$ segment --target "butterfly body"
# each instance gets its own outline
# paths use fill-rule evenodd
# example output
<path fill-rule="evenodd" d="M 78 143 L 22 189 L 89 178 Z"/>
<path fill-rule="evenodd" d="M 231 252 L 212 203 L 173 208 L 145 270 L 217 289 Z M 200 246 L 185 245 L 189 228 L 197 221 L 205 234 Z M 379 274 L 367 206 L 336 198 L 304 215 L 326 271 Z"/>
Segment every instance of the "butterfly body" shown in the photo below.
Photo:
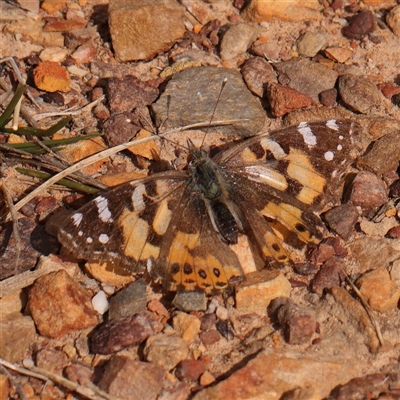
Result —
<path fill-rule="evenodd" d="M 343 175 L 360 150 L 357 141 L 360 127 L 350 121 L 329 121 L 318 123 L 304 123 L 275 132 L 261 134 L 219 152 L 213 158 L 189 141 L 187 169 L 180 171 L 166 171 L 116 187 L 98 197 L 73 214 L 59 230 L 59 241 L 79 258 L 106 260 L 137 273 L 147 268 L 154 279 L 161 281 L 167 290 L 204 290 L 208 292 L 224 289 L 243 275 L 240 262 L 230 246 L 237 243 L 240 235 L 246 235 L 253 254 L 265 262 L 269 257 L 286 264 L 291 259 L 281 241 L 279 226 L 293 233 L 304 243 L 318 243 L 326 233 L 326 228 L 316 212 L 321 210 L 343 179 Z"/>

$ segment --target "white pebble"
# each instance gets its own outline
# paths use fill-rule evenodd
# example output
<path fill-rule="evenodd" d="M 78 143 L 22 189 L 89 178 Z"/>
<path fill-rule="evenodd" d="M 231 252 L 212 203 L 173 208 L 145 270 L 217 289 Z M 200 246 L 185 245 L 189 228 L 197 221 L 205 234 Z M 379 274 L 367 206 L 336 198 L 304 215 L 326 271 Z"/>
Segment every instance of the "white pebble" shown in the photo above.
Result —
<path fill-rule="evenodd" d="M 219 320 L 224 321 L 228 320 L 229 316 L 228 311 L 225 307 L 219 306 L 218 306 L 216 310 L 216 315 Z"/>
<path fill-rule="evenodd" d="M 26 368 L 30 369 L 34 367 L 34 361 L 31 359 L 24 359 L 22 362 L 23 366 Z"/>
<path fill-rule="evenodd" d="M 109 304 L 107 298 L 107 297 L 104 291 L 100 290 L 92 299 L 92 303 L 93 307 L 98 313 L 102 315 L 103 314 L 109 309 Z"/>

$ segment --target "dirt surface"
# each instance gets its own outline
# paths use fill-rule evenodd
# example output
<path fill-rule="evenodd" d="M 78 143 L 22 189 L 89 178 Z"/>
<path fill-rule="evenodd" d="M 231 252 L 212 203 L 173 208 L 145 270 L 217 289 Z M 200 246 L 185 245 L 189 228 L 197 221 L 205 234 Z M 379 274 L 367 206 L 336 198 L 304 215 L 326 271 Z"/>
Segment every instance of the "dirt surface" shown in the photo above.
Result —
<path fill-rule="evenodd" d="M 53 140 L 102 133 L 97 137 L 56 148 L 56 155 L 19 155 L 2 146 L 33 140 L 31 136 L 0 129 L 1 194 L 1 216 L 43 182 L 37 178 L 21 174 L 17 167 L 56 173 L 100 151 L 138 139 L 148 138 L 76 169 L 74 179 L 99 190 L 168 170 L 184 171 L 187 166 L 188 139 L 215 155 L 257 134 L 307 122 L 334 120 L 356 123 L 359 136 L 347 155 L 351 162 L 344 176 L 330 180 L 322 200 L 310 207 L 322 215 L 326 230 L 320 243 L 306 246 L 273 222 L 294 262 L 284 266 L 251 255 L 251 239 L 242 234 L 233 248 L 247 277 L 235 287 L 212 295 L 199 291 L 168 292 L 147 273 L 134 274 L 117 266 L 73 257 L 57 240 L 58 229 L 70 213 L 93 199 L 93 193 L 57 184 L 40 191 L 0 227 L 0 359 L 0 399 L 104 399 L 400 399 L 400 373 L 398 359 L 400 344 L 400 223 L 398 166 L 400 158 L 400 6 L 394 2 L 361 2 L 336 0 L 321 2 L 291 2 L 263 9 L 267 2 L 185 0 L 156 3 L 145 1 L 140 5 L 122 1 L 94 0 L 17 1 L 0 3 L 0 57 L 5 57 L 0 75 L 0 104 L 4 110 L 16 89 L 18 78 L 8 57 L 13 57 L 31 95 L 23 100 L 19 126 L 48 129 L 70 114 L 69 124 L 50 136 Z M 77 243 L 75 255 L 86 254 L 74 236 L 64 243 Z M 108 203 L 116 207 L 125 200 L 116 197 Z M 185 130 L 179 129 L 198 122 L 203 126 Z M 93 234 L 96 218 L 87 225 Z M 141 18 L 140 7 L 148 18 Z"/>

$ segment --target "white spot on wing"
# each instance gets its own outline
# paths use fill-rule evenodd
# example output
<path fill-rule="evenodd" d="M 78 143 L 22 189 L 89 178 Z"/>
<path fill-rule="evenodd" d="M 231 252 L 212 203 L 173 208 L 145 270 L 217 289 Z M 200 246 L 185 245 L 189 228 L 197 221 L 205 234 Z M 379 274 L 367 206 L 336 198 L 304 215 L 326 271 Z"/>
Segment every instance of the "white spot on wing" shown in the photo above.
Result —
<path fill-rule="evenodd" d="M 339 151 L 343 149 L 343 146 L 339 144 L 337 147 L 338 152 Z"/>
<path fill-rule="evenodd" d="M 77 213 L 73 214 L 71 218 L 72 218 L 73 224 L 74 226 L 78 227 L 80 224 L 82 220 L 83 216 L 83 214 L 81 213 Z"/>
<path fill-rule="evenodd" d="M 298 126 L 298 131 L 303 137 L 303 139 L 306 145 L 310 148 L 316 145 L 317 143 L 317 139 L 315 135 L 312 131 L 310 127 L 307 122 L 301 122 Z"/>
<path fill-rule="evenodd" d="M 99 237 L 99 239 L 98 239 L 100 243 L 104 244 L 108 243 L 109 240 L 109 236 L 106 234 L 100 234 Z"/>
<path fill-rule="evenodd" d="M 90 244 L 93 243 L 93 239 L 90 237 L 89 236 L 86 240 L 86 242 Z"/>
<path fill-rule="evenodd" d="M 339 140 L 343 140 L 345 138 L 341 135 L 339 135 Z"/>
<path fill-rule="evenodd" d="M 140 184 L 134 190 L 132 194 L 132 201 L 133 207 L 135 211 L 141 211 L 145 209 L 145 204 L 143 198 L 146 193 L 145 186 L 146 185 Z"/>
<path fill-rule="evenodd" d="M 326 122 L 326 126 L 331 129 L 337 131 L 339 130 L 339 127 L 335 119 L 331 119 Z"/>
<path fill-rule="evenodd" d="M 114 221 L 111 217 L 111 213 L 108 207 L 108 201 L 105 197 L 101 196 L 99 196 L 94 200 L 97 206 L 99 214 L 99 217 L 103 223 L 110 223 Z"/>
<path fill-rule="evenodd" d="M 324 156 L 325 160 L 330 161 L 332 161 L 334 157 L 334 153 L 332 151 L 328 151 L 326 152 L 325 152 Z"/>
<path fill-rule="evenodd" d="M 83 231 L 78 231 L 78 236 L 81 236 L 79 237 L 83 236 Z"/>

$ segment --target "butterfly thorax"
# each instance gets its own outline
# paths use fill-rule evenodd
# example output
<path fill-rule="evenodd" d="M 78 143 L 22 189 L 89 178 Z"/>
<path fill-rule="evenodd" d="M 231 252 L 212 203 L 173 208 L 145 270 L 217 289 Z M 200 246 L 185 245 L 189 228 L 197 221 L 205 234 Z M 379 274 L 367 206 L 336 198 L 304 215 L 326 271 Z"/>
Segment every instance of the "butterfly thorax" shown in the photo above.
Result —
<path fill-rule="evenodd" d="M 208 155 L 207 153 L 199 149 L 192 148 L 190 154 L 188 167 L 192 177 L 193 190 L 200 193 L 215 230 L 223 239 L 226 243 L 233 244 L 237 243 L 238 234 L 242 229 L 240 219 L 237 214 L 235 206 L 229 198 L 229 193 L 219 167 Z"/>

